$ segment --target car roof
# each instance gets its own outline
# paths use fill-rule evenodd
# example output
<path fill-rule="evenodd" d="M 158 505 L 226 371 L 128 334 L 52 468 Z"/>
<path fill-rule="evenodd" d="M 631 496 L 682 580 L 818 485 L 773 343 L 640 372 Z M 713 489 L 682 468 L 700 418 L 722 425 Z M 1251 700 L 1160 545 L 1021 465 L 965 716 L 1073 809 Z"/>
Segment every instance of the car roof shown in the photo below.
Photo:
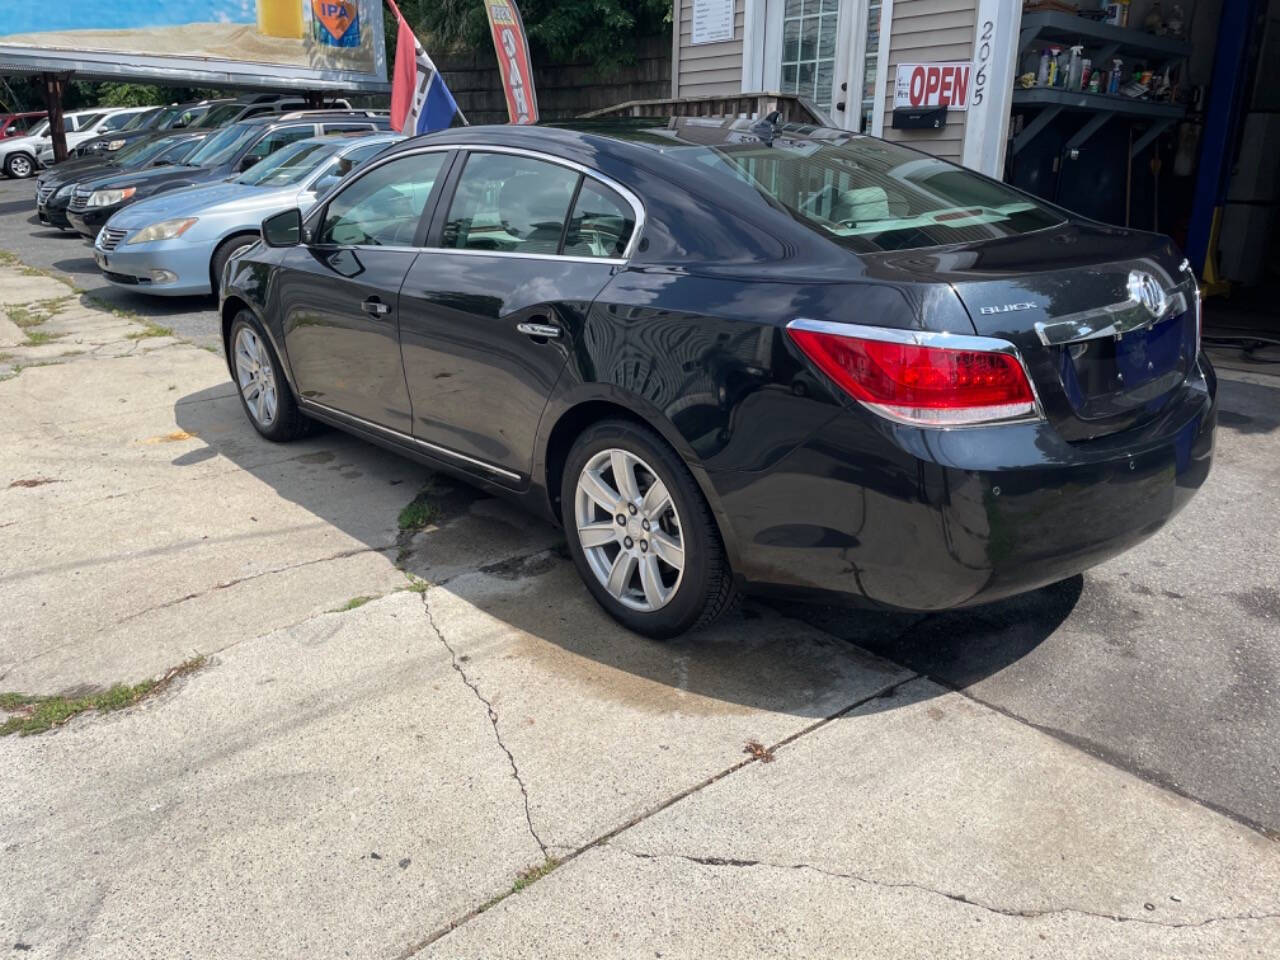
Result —
<path fill-rule="evenodd" d="M 387 111 L 360 110 L 340 108 L 331 110 L 321 109 L 296 110 L 264 114 L 236 121 L 238 124 L 253 125 L 263 125 L 282 124 L 294 122 L 321 122 L 335 120 L 365 120 L 386 119 L 390 116 Z"/>

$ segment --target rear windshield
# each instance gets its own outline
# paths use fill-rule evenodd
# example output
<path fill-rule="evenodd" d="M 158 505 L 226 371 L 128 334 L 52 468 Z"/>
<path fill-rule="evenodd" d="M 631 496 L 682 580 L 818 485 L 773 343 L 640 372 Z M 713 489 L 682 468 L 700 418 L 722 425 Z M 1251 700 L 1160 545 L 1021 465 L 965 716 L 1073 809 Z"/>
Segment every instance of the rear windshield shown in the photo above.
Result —
<path fill-rule="evenodd" d="M 733 143 L 732 136 L 709 146 L 681 146 L 663 149 L 667 155 L 724 176 L 743 196 L 785 210 L 792 218 L 840 244 L 861 252 L 909 249 L 1014 236 L 1061 224 L 1061 215 L 1004 185 L 945 162 L 876 138 L 852 135 L 823 140 L 788 137 L 784 131 L 773 137 L 748 135 Z"/>

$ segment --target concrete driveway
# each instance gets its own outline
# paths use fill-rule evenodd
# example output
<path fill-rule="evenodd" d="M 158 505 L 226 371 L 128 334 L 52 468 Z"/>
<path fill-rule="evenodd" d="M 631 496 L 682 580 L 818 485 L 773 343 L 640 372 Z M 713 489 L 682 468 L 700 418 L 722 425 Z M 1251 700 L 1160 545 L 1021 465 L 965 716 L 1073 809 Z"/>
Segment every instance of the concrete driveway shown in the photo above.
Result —
<path fill-rule="evenodd" d="M 1083 577 L 997 607 L 924 619 L 748 603 L 713 630 L 661 645 L 624 633 L 596 609 L 564 557 L 558 532 L 482 494 L 334 431 L 288 446 L 267 445 L 247 426 L 220 356 L 100 308 L 59 281 L 0 267 L 0 301 L 28 325 L 41 303 L 45 322 L 0 330 L 0 690 L 29 694 L 81 693 L 160 676 L 183 662 L 197 667 L 123 710 L 85 713 L 43 734 L 0 737 L 0 951 L 36 958 L 529 956 L 1268 957 L 1280 953 L 1280 876 L 1276 680 L 1277 392 L 1262 383 L 1224 383 L 1227 411 L 1212 485 L 1158 538 Z M 422 527 L 401 529 L 402 510 L 416 499 Z"/>

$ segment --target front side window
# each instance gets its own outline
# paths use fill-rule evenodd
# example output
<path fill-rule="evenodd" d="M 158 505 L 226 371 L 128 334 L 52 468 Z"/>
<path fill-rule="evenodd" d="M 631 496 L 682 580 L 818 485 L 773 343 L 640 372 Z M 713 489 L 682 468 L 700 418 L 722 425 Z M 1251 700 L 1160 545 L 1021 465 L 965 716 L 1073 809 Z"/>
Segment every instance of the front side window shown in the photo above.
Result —
<path fill-rule="evenodd" d="M 112 132 L 126 128 L 135 115 L 131 113 L 115 113 L 105 118 L 101 127 L 101 132 Z"/>
<path fill-rule="evenodd" d="M 469 156 L 450 206 L 442 239 L 442 247 L 556 255 L 559 250 L 570 203 L 580 175 L 562 166 L 523 156 L 477 152 Z"/>
<path fill-rule="evenodd" d="M 406 156 L 385 163 L 349 185 L 328 204 L 317 242 L 328 245 L 405 246 L 413 244 L 426 205 L 447 155 L 444 151 Z"/>
<path fill-rule="evenodd" d="M 622 258 L 636 225 L 634 213 L 629 203 L 615 191 L 587 177 L 583 180 L 566 232 L 563 251 L 564 255 L 610 258 Z"/>

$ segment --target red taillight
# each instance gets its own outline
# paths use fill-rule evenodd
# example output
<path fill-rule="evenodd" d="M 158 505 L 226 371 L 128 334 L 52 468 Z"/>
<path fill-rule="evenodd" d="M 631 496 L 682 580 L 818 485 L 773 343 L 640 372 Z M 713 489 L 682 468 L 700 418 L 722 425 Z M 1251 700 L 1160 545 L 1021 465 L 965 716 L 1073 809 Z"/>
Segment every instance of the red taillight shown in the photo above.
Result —
<path fill-rule="evenodd" d="M 808 358 L 853 398 L 890 418 L 924 425 L 951 426 L 1032 418 L 1038 416 L 1036 397 L 1020 358 L 1005 341 L 966 336 L 926 335 L 937 341 L 952 341 L 955 345 L 909 342 L 917 337 L 909 332 L 860 327 L 832 324 L 797 320 L 788 325 L 788 333 Z"/>

